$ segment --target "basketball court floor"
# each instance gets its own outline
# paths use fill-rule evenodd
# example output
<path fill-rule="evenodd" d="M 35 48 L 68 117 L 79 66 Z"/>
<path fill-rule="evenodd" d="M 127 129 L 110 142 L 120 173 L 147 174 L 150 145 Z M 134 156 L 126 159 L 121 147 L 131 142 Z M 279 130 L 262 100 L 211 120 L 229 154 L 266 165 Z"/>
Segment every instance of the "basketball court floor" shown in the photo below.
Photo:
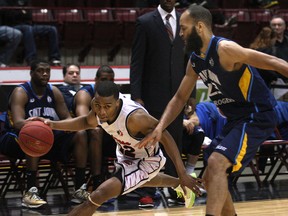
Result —
<path fill-rule="evenodd" d="M 238 216 L 251 216 L 255 215 L 268 216 L 284 216 L 288 215 L 288 175 L 283 175 L 278 177 L 273 184 L 265 182 L 261 188 L 258 187 L 254 178 L 252 177 L 240 177 L 236 185 L 230 188 L 231 193 L 236 207 Z M 174 215 L 181 216 L 205 216 L 205 205 L 206 199 L 205 195 L 196 199 L 195 206 L 191 209 L 187 209 L 182 206 L 172 206 L 168 204 L 166 195 L 167 195 L 166 189 L 162 190 L 158 190 L 158 199 L 155 200 L 155 207 L 152 209 L 139 209 L 138 204 L 138 195 L 133 193 L 130 194 L 124 197 L 121 197 L 112 202 L 106 203 L 101 206 L 94 215 L 124 216 L 128 215 L 132 216 L 141 214 L 141 216 L 170 216 Z M 61 189 L 50 189 L 46 199 L 48 204 L 38 209 L 29 210 L 21 207 L 21 196 L 20 192 L 9 192 L 4 199 L 0 199 L 0 216 L 20 215 L 25 216 L 48 215 L 65 215 L 75 206 L 69 201 L 67 201 Z"/>

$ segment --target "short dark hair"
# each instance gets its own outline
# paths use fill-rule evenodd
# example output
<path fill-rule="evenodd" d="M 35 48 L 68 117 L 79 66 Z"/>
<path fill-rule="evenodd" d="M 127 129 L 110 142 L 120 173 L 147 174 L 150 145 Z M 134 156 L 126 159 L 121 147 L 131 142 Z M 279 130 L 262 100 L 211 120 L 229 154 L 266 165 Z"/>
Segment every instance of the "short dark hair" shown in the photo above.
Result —
<path fill-rule="evenodd" d="M 98 78 L 102 75 L 100 74 L 104 72 L 108 73 L 115 74 L 114 71 L 110 66 L 106 65 L 103 65 L 99 67 L 96 73 L 96 77 Z"/>
<path fill-rule="evenodd" d="M 97 84 L 95 90 L 95 94 L 97 94 L 102 97 L 107 97 L 114 96 L 114 97 L 116 100 L 119 99 L 119 90 L 118 85 L 111 81 L 102 81 Z"/>
<path fill-rule="evenodd" d="M 40 63 L 41 65 L 41 63 L 48 64 L 50 67 L 50 63 L 48 61 L 40 59 L 37 59 L 33 60 L 30 64 L 30 73 L 36 70 Z"/>
<path fill-rule="evenodd" d="M 197 5 L 190 5 L 188 9 L 186 10 L 188 11 L 191 18 L 198 22 L 200 21 L 205 23 L 206 24 L 208 28 L 212 29 L 212 16 L 209 10 L 201 6 Z"/>
<path fill-rule="evenodd" d="M 78 68 L 80 72 L 80 65 L 79 64 L 75 64 L 70 63 L 66 64 L 63 68 L 62 73 L 63 71 L 63 76 L 64 78 L 67 72 L 67 68 L 71 67 L 69 66 L 74 66 L 78 67 Z"/>

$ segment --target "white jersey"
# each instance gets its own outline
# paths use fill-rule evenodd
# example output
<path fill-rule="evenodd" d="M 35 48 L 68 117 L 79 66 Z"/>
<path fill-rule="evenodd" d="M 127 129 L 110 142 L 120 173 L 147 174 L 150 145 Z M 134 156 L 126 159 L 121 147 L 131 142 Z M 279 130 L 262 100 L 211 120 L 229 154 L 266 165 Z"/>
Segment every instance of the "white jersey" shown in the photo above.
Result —
<path fill-rule="evenodd" d="M 121 110 L 118 116 L 114 122 L 110 124 L 106 122 L 101 123 L 98 118 L 98 122 L 106 132 L 112 136 L 117 144 L 117 156 L 118 160 L 123 157 L 127 157 L 133 159 L 141 158 L 145 158 L 153 156 L 160 153 L 159 142 L 154 146 L 146 148 L 139 149 L 136 145 L 140 140 L 140 138 L 137 138 L 130 135 L 127 129 L 127 120 L 130 114 L 136 110 L 141 109 L 147 112 L 144 107 L 137 103 L 125 97 L 120 94 L 120 99 L 123 101 Z"/>

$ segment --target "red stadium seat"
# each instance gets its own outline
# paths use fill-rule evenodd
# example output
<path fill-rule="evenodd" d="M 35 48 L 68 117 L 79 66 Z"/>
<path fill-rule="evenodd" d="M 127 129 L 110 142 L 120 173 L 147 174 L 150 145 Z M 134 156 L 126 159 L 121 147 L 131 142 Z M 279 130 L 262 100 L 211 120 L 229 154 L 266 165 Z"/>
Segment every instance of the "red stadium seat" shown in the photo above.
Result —
<path fill-rule="evenodd" d="M 89 27 L 88 22 L 87 20 L 83 18 L 83 15 L 81 10 L 73 9 L 71 10 L 56 10 L 54 11 L 55 17 L 58 23 L 58 27 L 61 37 L 61 43 L 66 47 L 70 47 L 83 46 L 83 43 L 90 37 L 89 32 Z"/>
<path fill-rule="evenodd" d="M 55 24 L 55 20 L 53 16 L 52 11 L 48 9 L 33 9 L 32 12 L 32 19 L 33 23 L 42 24 Z"/>
<path fill-rule="evenodd" d="M 136 20 L 139 15 L 139 10 L 135 9 L 117 9 L 115 12 L 115 18 L 121 22 L 123 27 L 123 45 L 125 46 L 129 46 L 131 45 L 133 40 L 136 27 Z"/>
<path fill-rule="evenodd" d="M 250 21 L 253 21 L 258 23 L 265 22 L 270 22 L 270 21 L 272 17 L 272 12 L 269 10 L 261 9 L 257 9 L 259 10 L 250 10 Z"/>

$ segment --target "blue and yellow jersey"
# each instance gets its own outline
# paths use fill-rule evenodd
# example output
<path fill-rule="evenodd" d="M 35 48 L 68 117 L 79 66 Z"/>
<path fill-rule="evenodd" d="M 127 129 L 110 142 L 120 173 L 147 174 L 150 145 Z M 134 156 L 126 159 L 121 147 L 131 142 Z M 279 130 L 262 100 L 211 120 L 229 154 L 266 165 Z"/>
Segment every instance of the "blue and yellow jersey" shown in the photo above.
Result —
<path fill-rule="evenodd" d="M 214 103 L 228 119 L 235 119 L 244 117 L 253 113 L 255 113 L 273 109 L 276 104 L 275 99 L 259 74 L 256 68 L 243 64 L 239 70 L 231 72 L 225 70 L 221 67 L 217 50 L 219 41 L 227 39 L 214 36 L 211 39 L 207 52 L 205 57 L 199 56 L 193 52 L 190 57 L 190 61 L 194 70 L 201 78 L 208 89 L 209 96 Z"/>
<path fill-rule="evenodd" d="M 49 84 L 47 84 L 46 91 L 42 97 L 38 97 L 33 90 L 30 82 L 25 82 L 27 83 L 21 84 L 19 86 L 24 89 L 28 97 L 28 101 L 26 105 L 25 106 L 25 119 L 29 118 L 30 117 L 35 117 L 35 116 L 47 118 L 53 120 L 59 120 L 59 118 L 56 112 L 55 98 L 52 90 L 52 86 Z M 8 110 L 8 114 L 7 123 L 8 129 L 13 130 L 13 125 L 11 109 L 10 105 L 9 104 Z"/>

